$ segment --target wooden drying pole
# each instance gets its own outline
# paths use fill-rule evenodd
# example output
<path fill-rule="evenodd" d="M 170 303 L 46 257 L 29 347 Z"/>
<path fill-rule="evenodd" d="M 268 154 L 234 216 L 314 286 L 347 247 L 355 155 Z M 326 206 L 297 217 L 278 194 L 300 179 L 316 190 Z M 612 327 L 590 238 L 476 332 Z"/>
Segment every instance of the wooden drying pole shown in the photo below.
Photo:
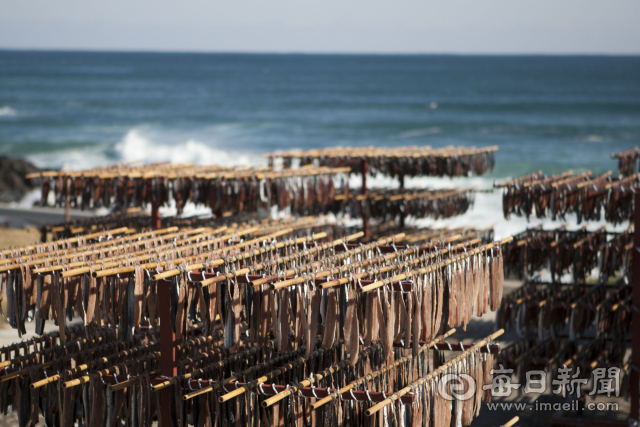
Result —
<path fill-rule="evenodd" d="M 362 157 L 362 167 L 361 171 L 362 175 L 362 184 L 361 193 L 365 198 L 368 194 L 367 181 L 367 176 L 369 168 L 369 157 Z M 365 242 L 369 242 L 370 238 L 370 232 L 369 219 L 368 214 L 365 207 L 365 203 L 361 204 L 362 214 L 363 228 L 364 238 Z"/>
<path fill-rule="evenodd" d="M 391 279 L 380 280 L 361 288 L 361 292 L 367 292 L 385 286 L 386 280 L 390 280 L 392 282 L 405 280 L 418 274 L 425 274 L 434 271 L 439 268 L 449 265 L 458 260 L 468 258 L 479 253 L 481 253 L 509 242 L 513 240 L 512 235 L 500 241 L 487 244 L 467 252 L 462 256 L 447 259 L 425 268 L 421 268 L 417 270 L 414 270 L 394 276 Z"/>
<path fill-rule="evenodd" d="M 638 370 L 640 367 L 640 232 L 634 232 L 634 248 L 632 257 L 633 263 L 632 278 L 632 346 L 630 378 L 630 418 L 636 420 L 640 420 L 640 374 Z M 636 192 L 634 196 L 635 211 L 634 212 L 634 222 L 635 230 L 640 230 L 640 192 Z"/>
<path fill-rule="evenodd" d="M 411 354 L 395 361 L 390 365 L 388 365 L 377 371 L 366 375 L 354 381 L 330 395 L 318 401 L 312 405 L 314 410 L 334 400 L 343 394 L 353 389 L 360 384 L 377 376 L 393 370 L 398 366 L 411 360 L 414 356 Z M 441 340 L 445 339 L 457 331 L 454 327 L 444 334 L 437 337 L 419 349 L 420 354 L 434 346 Z"/>
<path fill-rule="evenodd" d="M 498 337 L 504 333 L 504 329 L 501 329 L 474 345 L 474 347 L 470 348 L 454 358 L 450 360 L 429 374 L 395 393 L 390 397 L 366 410 L 365 414 L 370 417 L 381 409 L 399 399 L 403 396 L 411 391 L 414 386 L 420 386 L 438 374 L 445 371 L 448 367 L 456 363 L 472 351 L 484 345 Z"/>
<path fill-rule="evenodd" d="M 511 427 L 515 425 L 519 420 L 519 416 L 516 416 L 510 420 L 506 423 L 500 426 L 503 427 Z"/>

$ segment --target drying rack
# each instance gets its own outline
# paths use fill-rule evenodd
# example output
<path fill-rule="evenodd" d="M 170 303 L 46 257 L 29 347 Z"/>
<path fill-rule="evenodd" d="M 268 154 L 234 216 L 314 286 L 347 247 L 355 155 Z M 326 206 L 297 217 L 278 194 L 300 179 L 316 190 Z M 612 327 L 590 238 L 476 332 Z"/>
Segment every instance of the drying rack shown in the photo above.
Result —
<path fill-rule="evenodd" d="M 279 243 L 280 247 L 288 246 L 307 252 L 319 251 L 318 247 L 334 247 L 339 258 L 348 252 L 358 253 L 373 249 L 392 257 L 399 253 L 410 254 L 421 254 L 427 258 L 433 255 L 451 253 L 453 257 L 427 268 L 419 268 L 395 275 L 389 279 L 366 281 L 367 273 L 357 276 L 357 285 L 365 292 L 385 286 L 409 292 L 413 284 L 408 279 L 482 252 L 490 251 L 498 245 L 506 243 L 509 239 L 494 243 L 483 243 L 481 238 L 473 237 L 486 231 L 453 230 L 446 238 L 449 246 L 437 248 L 434 243 L 442 244 L 446 239 L 417 246 L 400 245 L 405 235 L 397 235 L 363 246 L 347 243 L 360 237 L 362 233 L 325 243 L 318 241 L 324 237 L 322 233 Z M 206 270 L 222 263 L 209 262 L 205 264 L 192 264 L 178 270 L 158 271 L 154 278 L 158 286 L 159 348 L 159 356 L 155 353 L 147 355 L 158 363 L 158 368 L 148 380 L 153 390 L 161 392 L 161 400 L 170 399 L 171 385 L 186 381 L 187 387 L 194 390 L 189 399 L 204 392 L 204 382 L 188 376 L 176 380 L 178 363 L 177 354 L 182 343 L 177 340 L 175 331 L 165 326 L 171 324 L 170 290 L 173 283 L 166 279 L 189 271 L 201 277 L 198 286 L 208 286 L 222 277 Z M 156 236 L 173 243 L 175 248 L 196 241 L 200 244 L 210 240 L 206 237 L 206 233 L 220 234 L 226 231 L 222 228 L 215 230 L 178 230 L 170 228 L 145 233 L 127 234 L 128 230 L 123 228 L 105 234 L 88 236 L 94 239 L 109 236 L 110 240 L 87 244 L 86 236 L 64 241 L 66 246 L 74 242 L 86 253 L 91 255 L 96 247 L 104 248 L 131 245 L 135 239 Z M 34 273 L 56 274 L 62 277 L 73 277 L 89 273 L 97 278 L 129 273 L 133 267 L 109 268 L 112 261 L 105 259 L 106 264 L 90 269 L 81 265 L 74 265 L 74 269 L 62 271 L 55 266 L 40 268 L 40 262 L 48 259 L 45 245 L 36 245 L 13 250 L 2 254 L 12 256 L 4 261 L 3 271 L 11 271 L 26 263 L 18 259 L 22 255 L 36 252 L 34 262 L 27 262 Z M 357 391 L 335 390 L 312 387 L 312 380 L 303 380 L 295 391 L 299 391 L 303 396 L 320 398 L 318 405 L 325 399 L 331 400 L 339 396 L 344 400 L 370 401 L 376 404 L 366 412 L 370 414 L 396 400 L 406 404 L 413 403 L 410 386 L 393 393 Z M 460 351 L 460 355 L 416 382 L 427 381 L 435 375 L 446 370 L 471 351 L 497 353 L 500 347 L 488 343 L 500 335 L 501 331 L 475 344 L 450 343 L 443 340 L 455 330 L 451 330 L 431 341 L 416 343 L 422 352 L 430 348 L 448 351 Z M 291 270 L 276 277 L 251 274 L 258 266 L 254 265 L 246 271 L 236 270 L 233 274 L 225 272 L 226 278 L 233 277 L 239 282 L 260 286 L 270 282 L 275 290 L 300 283 Z M 258 232 L 255 227 L 237 231 L 232 235 L 219 236 L 218 240 L 227 242 L 231 246 L 243 245 L 247 247 L 268 237 L 281 236 L 291 232 L 290 224 L 284 224 L 282 230 L 244 242 L 239 241 L 237 236 Z M 98 372 L 101 380 L 113 390 L 118 390 L 132 385 L 145 379 L 119 374 L 108 368 Z M 337 267 L 326 274 L 316 273 L 314 281 L 324 288 L 354 284 L 350 279 L 331 279 L 344 267 Z M 259 392 L 268 396 L 274 394 L 267 402 L 274 403 L 292 392 L 290 386 L 264 383 Z M 39 371 L 32 388 L 38 388 L 56 381 L 63 381 L 62 374 L 46 367 Z M 72 372 L 76 378 L 66 376 L 63 388 L 78 386 L 91 381 L 91 374 L 83 375 L 90 365 L 82 365 Z M 217 387 L 229 393 L 249 388 L 257 391 L 256 385 L 244 384 L 230 380 L 221 383 L 207 382 L 207 387 Z M 2 361 L 5 374 L 0 381 L 11 379 L 28 374 L 30 369 L 9 368 L 13 362 L 21 358 Z M 151 328 L 138 333 L 136 340 L 158 333 Z M 161 420 L 170 420 L 169 405 L 161 408 Z M 155 262 L 137 267 L 144 269 L 159 269 L 162 263 Z M 124 348 L 120 353 L 134 352 L 138 347 Z M 393 345 L 405 348 L 413 343 L 400 342 Z M 450 245 L 463 237 L 467 238 L 462 244 Z M 79 334 L 69 329 L 69 338 L 73 338 Z M 69 256 L 80 253 L 69 247 Z M 389 265 L 389 272 L 398 269 L 398 265 Z M 57 334 L 61 344 L 65 340 L 62 334 Z M 323 374 L 319 373 L 313 381 L 320 380 Z M 109 341 L 104 337 L 97 337 L 100 342 Z M 164 245 L 159 245 L 157 250 L 162 250 Z M 410 360 L 411 356 L 406 356 L 404 360 Z M 402 361 L 397 359 L 395 367 Z M 63 255 L 56 249 L 57 256 Z M 39 338 L 32 345 L 37 346 Z M 147 351 L 156 348 L 148 346 Z"/>
<path fill-rule="evenodd" d="M 578 201 L 578 194 L 584 200 L 595 198 L 595 206 L 599 205 L 607 209 L 615 209 L 624 213 L 623 215 L 607 216 L 607 220 L 616 223 L 629 217 L 631 225 L 622 233 L 614 233 L 601 229 L 591 232 L 586 232 L 586 226 L 580 231 L 568 232 L 564 226 L 554 230 L 542 231 L 539 227 L 523 232 L 511 244 L 524 247 L 531 245 L 532 250 L 556 249 L 550 246 L 564 245 L 577 252 L 584 246 L 595 253 L 605 249 L 615 250 L 627 262 L 627 271 L 623 274 L 630 279 L 631 295 L 611 306 L 616 310 L 623 308 L 631 311 L 631 357 L 628 364 L 630 379 L 630 394 L 631 404 L 629 422 L 638 422 L 640 418 L 640 330 L 637 326 L 640 322 L 640 235 L 633 231 L 640 226 L 640 210 L 634 208 L 640 205 L 640 175 L 633 170 L 638 154 L 637 148 L 611 156 L 621 160 L 621 169 L 625 158 L 632 165 L 619 173 L 625 177 L 613 178 L 610 171 L 594 177 L 590 171 L 576 174 L 572 171 L 554 175 L 546 175 L 541 172 L 533 173 L 494 185 L 504 190 L 505 216 L 514 211 L 513 205 L 506 206 L 507 198 L 513 194 L 517 194 L 516 200 L 519 204 L 515 208 L 523 210 L 527 216 L 531 213 L 532 201 L 544 194 L 553 194 L 557 201 L 560 196 L 568 200 Z M 552 417 L 552 425 L 609 426 L 622 424 L 613 421 L 583 418 L 577 419 L 564 418 L 564 412 L 560 411 Z M 600 279 L 605 281 L 612 272 L 606 272 Z M 507 265 L 510 258 L 508 248 L 505 254 Z M 524 299 L 520 298 L 515 303 L 522 303 Z M 608 205 L 615 202 L 614 207 Z"/>
<path fill-rule="evenodd" d="M 434 149 L 428 146 L 422 147 L 333 147 L 300 151 L 266 153 L 262 156 L 269 158 L 269 165 L 273 166 L 277 158 L 282 159 L 284 166 L 291 167 L 293 159 L 299 159 L 302 166 L 337 166 L 348 167 L 351 173 L 361 174 L 362 182 L 359 196 L 361 201 L 368 199 L 370 191 L 367 186 L 367 177 L 371 172 L 371 164 L 378 163 L 383 166 L 381 172 L 397 177 L 401 193 L 405 190 L 405 175 L 416 176 L 469 176 L 473 170 L 479 175 L 493 168 L 495 151 L 500 147 L 496 146 L 479 148 L 450 146 Z M 366 209 L 363 205 L 362 210 L 362 229 L 365 234 L 365 240 L 369 239 L 371 235 L 369 223 L 370 219 Z M 395 194 L 402 199 L 416 197 L 414 194 Z M 400 227 L 404 227 L 405 215 L 401 212 L 399 221 Z M 440 192 L 436 191 L 422 196 L 425 198 L 434 197 Z M 418 166 L 422 163 L 427 163 L 433 167 Z M 349 194 L 341 195 L 345 200 L 349 200 Z"/>

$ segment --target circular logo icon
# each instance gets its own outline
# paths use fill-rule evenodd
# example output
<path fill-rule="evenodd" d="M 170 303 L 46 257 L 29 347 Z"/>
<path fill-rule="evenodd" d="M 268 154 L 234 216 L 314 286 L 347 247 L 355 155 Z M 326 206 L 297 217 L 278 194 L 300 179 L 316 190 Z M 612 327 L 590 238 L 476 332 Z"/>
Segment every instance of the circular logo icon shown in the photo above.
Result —
<path fill-rule="evenodd" d="M 476 382 L 472 377 L 466 374 L 445 374 L 440 381 L 438 385 L 438 391 L 443 398 L 450 401 L 457 400 L 465 401 L 472 398 L 476 390 Z"/>

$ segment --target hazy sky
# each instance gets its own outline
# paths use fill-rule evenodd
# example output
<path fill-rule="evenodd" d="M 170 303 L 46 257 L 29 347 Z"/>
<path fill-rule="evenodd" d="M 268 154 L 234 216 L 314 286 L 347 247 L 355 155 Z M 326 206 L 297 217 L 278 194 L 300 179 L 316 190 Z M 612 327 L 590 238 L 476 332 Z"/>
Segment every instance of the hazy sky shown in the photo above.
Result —
<path fill-rule="evenodd" d="M 362 0 L 267 0 L 185 0 L 181 1 L 155 0 L 0 0 L 0 48 L 93 49 L 185 51 L 312 52 L 429 53 L 640 53 L 640 0 L 398 0 L 394 1 Z"/>

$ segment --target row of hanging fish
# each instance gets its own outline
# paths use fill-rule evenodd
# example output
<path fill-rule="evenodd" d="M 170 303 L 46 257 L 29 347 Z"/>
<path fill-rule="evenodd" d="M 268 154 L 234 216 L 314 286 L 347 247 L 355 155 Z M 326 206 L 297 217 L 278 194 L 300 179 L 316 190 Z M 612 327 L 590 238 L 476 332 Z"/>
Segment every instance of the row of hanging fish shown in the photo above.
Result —
<path fill-rule="evenodd" d="M 600 282 L 605 282 L 610 278 L 621 272 L 625 277 L 630 274 L 630 260 L 633 237 L 633 226 L 622 232 L 608 232 L 604 227 L 594 231 L 589 231 L 584 228 L 577 230 L 567 230 L 565 225 L 556 229 L 545 230 L 540 227 L 527 230 L 514 236 L 514 240 L 505 244 L 503 248 L 505 271 L 507 275 L 514 273 L 521 279 L 543 269 L 548 269 L 551 274 L 553 281 L 558 281 L 566 274 L 571 273 L 574 282 L 580 282 L 589 277 L 593 269 L 599 268 Z"/>
<path fill-rule="evenodd" d="M 287 153 L 274 153 L 268 154 L 272 165 L 274 158 L 282 158 L 284 167 L 292 167 L 294 158 L 299 159 L 300 166 L 313 165 L 331 167 L 349 167 L 352 173 L 363 174 L 365 160 L 368 173 L 373 176 L 380 174 L 394 177 L 439 176 L 469 176 L 473 174 L 480 175 L 493 170 L 495 163 L 495 153 L 497 146 L 476 149 L 472 147 L 451 147 L 434 149 L 427 147 L 361 148 L 353 147 L 331 147 L 324 149 Z"/>
<path fill-rule="evenodd" d="M 336 210 L 340 212 L 348 212 L 351 217 L 365 216 L 369 218 L 378 218 L 387 221 L 402 217 L 427 218 L 442 219 L 464 214 L 473 205 L 474 197 L 473 190 L 370 190 L 366 196 L 345 195 L 344 200 Z"/>
<path fill-rule="evenodd" d="M 179 214 L 187 202 L 209 207 L 219 216 L 226 212 L 239 213 L 250 212 L 277 207 L 280 211 L 291 207 L 291 213 L 302 215 L 326 213 L 333 200 L 336 192 L 343 192 L 347 182 L 346 169 L 312 168 L 276 171 L 249 169 L 210 175 L 191 174 L 174 176 L 170 174 L 146 176 L 138 174 L 129 174 L 124 170 L 106 177 L 91 171 L 80 171 L 68 176 L 62 173 L 55 176 L 43 175 L 41 205 L 46 206 L 52 191 L 56 206 L 64 206 L 68 198 L 71 206 L 79 209 L 116 206 L 125 207 L 153 205 L 167 206 L 174 202 Z"/>
<path fill-rule="evenodd" d="M 477 246 L 487 231 L 459 233 L 474 241 L 444 245 L 441 240 L 411 245 L 400 244 L 406 236 L 392 236 L 364 245 L 350 243 L 362 233 L 323 243 L 326 233 L 274 240 L 294 232 L 290 223 L 261 229 L 255 239 L 247 238 L 240 227 L 225 235 L 224 227 L 215 232 L 200 230 L 180 231 L 166 230 L 122 236 L 114 232 L 106 242 L 82 237 L 1 252 L 11 325 L 23 333 L 25 320 L 33 316 L 41 333 L 46 320 L 57 322 L 57 353 L 35 345 L 28 358 L 10 352 L 5 354 L 5 397 L 0 396 L 0 408 L 18 412 L 21 425 L 33 425 L 40 418 L 48 425 L 148 425 L 160 416 L 162 404 L 171 406 L 171 425 L 309 425 L 362 424 L 366 422 L 439 426 L 459 416 L 467 426 L 480 405 L 442 400 L 432 393 L 446 371 L 463 370 L 487 383 L 492 362 L 475 350 L 429 377 L 429 356 L 422 347 L 451 326 L 466 325 L 474 314 L 479 316 L 500 306 L 503 283 L 501 242 Z M 170 286 L 170 326 L 176 335 L 179 365 L 177 378 L 160 377 L 159 310 L 159 286 Z M 318 410 L 312 409 L 318 398 L 335 394 L 335 389 L 364 378 L 367 372 L 375 379 L 360 382 L 348 397 L 335 398 Z M 367 410 L 393 392 L 396 403 L 369 417 Z M 171 386 L 172 401 L 160 403 L 158 390 Z M 220 402 L 220 398 L 247 383 L 244 394 Z M 81 329 L 66 326 L 76 314 L 84 320 Z M 281 393 L 290 393 L 271 405 L 268 400 Z M 153 279 L 166 273 L 169 283 Z M 286 391 L 292 387 L 302 390 L 302 394 Z M 54 269 L 39 274 L 39 268 Z"/>
<path fill-rule="evenodd" d="M 0 407 L 4 414 L 16 412 L 21 426 L 32 426 L 42 422 L 48 426 L 86 425 L 92 427 L 122 425 L 149 427 L 154 420 L 174 426 L 267 426 L 376 425 L 449 426 L 452 419 L 467 427 L 479 412 L 481 400 L 490 401 L 492 395 L 483 387 L 492 382 L 493 355 L 484 351 L 484 340 L 443 365 L 438 356 L 442 353 L 429 353 L 435 341 L 421 347 L 417 355 L 407 354 L 397 347 L 391 364 L 381 341 L 374 342 L 359 352 L 357 360 L 345 353 L 344 341 L 336 342 L 329 347 L 322 346 L 308 356 L 304 346 L 286 353 L 277 353 L 272 341 L 232 355 L 218 346 L 214 337 L 199 336 L 184 343 L 179 350 L 178 376 L 167 378 L 159 375 L 160 361 L 159 345 L 153 329 L 136 334 L 131 341 L 117 340 L 112 330 L 106 329 L 89 340 L 77 340 L 53 349 L 33 351 L 39 356 L 36 364 L 25 367 L 18 357 L 11 360 L 17 363 L 0 378 Z M 455 395 L 445 378 L 452 374 L 466 374 L 474 379 L 476 388 L 470 399 L 444 400 L 443 394 Z M 394 403 L 377 412 L 373 412 L 373 405 L 393 397 Z M 169 388 L 170 401 L 161 401 L 159 391 Z M 169 407 L 170 420 L 162 420 L 162 406 Z"/>
<path fill-rule="evenodd" d="M 16 248 L 0 252 L 0 290 L 6 289 L 8 319 L 11 326 L 17 329 L 20 335 L 25 332 L 24 322 L 36 319 L 36 333 L 41 334 L 46 320 L 54 320 L 62 329 L 66 319 L 70 319 L 77 313 L 87 320 L 88 325 L 96 314 L 98 325 L 101 318 L 112 322 L 120 317 L 113 310 L 124 310 L 125 298 L 132 277 L 128 274 L 113 274 L 97 279 L 91 275 L 97 271 L 129 266 L 129 272 L 133 273 L 137 265 L 145 265 L 147 281 L 152 268 L 161 268 L 167 261 L 195 259 L 203 252 L 213 256 L 240 249 L 222 249 L 230 241 L 240 242 L 233 247 L 248 245 L 241 238 L 256 233 L 265 233 L 264 237 L 291 234 L 298 227 L 311 231 L 330 229 L 334 226 L 322 220 L 302 219 L 295 222 L 287 220 L 266 222 L 259 224 L 235 228 L 221 227 L 214 230 L 203 228 L 181 231 L 175 227 L 129 235 L 126 227 L 108 232 L 98 232 L 73 238 Z M 139 285 L 132 291 L 138 299 L 140 292 L 145 291 L 145 299 L 151 306 L 156 304 L 155 286 L 146 285 L 143 290 Z M 70 271 L 70 277 L 61 278 L 59 274 Z M 312 235 L 325 236 L 325 232 L 321 231 Z M 142 281 L 142 273 L 137 278 Z M 0 292 L 0 302 L 4 294 Z"/>
<path fill-rule="evenodd" d="M 589 333 L 599 336 L 625 335 L 630 326 L 631 316 L 630 296 L 632 291 L 623 279 L 617 282 L 616 287 L 609 287 L 604 284 L 587 287 L 584 283 L 572 284 L 563 286 L 541 282 L 536 280 L 526 282 L 519 288 L 503 298 L 496 317 L 496 327 L 508 330 L 514 329 L 520 337 L 537 337 L 540 342 L 548 338 L 556 338 L 566 333 L 571 341 L 575 341 Z"/>
<path fill-rule="evenodd" d="M 412 332 L 405 325 L 406 319 L 414 319 L 413 323 L 420 324 L 426 339 L 438 332 L 438 327 L 448 321 L 450 326 L 467 325 L 473 312 L 480 315 L 497 308 L 501 295 L 503 276 L 500 248 L 466 253 L 464 243 L 451 250 L 434 248 L 431 244 L 406 248 L 385 255 L 379 252 L 380 241 L 339 252 L 342 240 L 306 247 L 309 237 L 280 243 L 255 240 L 226 245 L 229 236 L 182 235 L 179 247 L 171 239 L 171 234 L 109 246 L 87 246 L 88 252 L 58 251 L 55 257 L 41 257 L 35 253 L 13 259 L 13 264 L 2 266 L 7 292 L 9 322 L 20 333 L 24 333 L 24 321 L 35 318 L 37 331 L 41 331 L 46 320 L 53 320 L 64 332 L 64 325 L 76 312 L 86 321 L 88 333 L 99 328 L 102 323 L 121 326 L 120 333 L 126 338 L 134 327 L 157 324 L 158 282 L 152 279 L 160 269 L 174 271 L 172 289 L 176 333 L 181 336 L 183 329 L 194 322 L 204 322 L 206 331 L 211 333 L 217 316 L 221 318 L 229 347 L 236 345 L 244 331 L 264 342 L 270 329 L 276 332 L 280 348 L 284 350 L 304 339 L 304 328 L 317 332 L 311 322 L 321 320 L 322 325 L 340 314 L 340 327 L 344 326 L 348 295 L 361 281 L 391 280 L 398 273 L 409 274 L 414 282 L 409 282 L 412 292 L 395 296 L 403 285 L 397 281 L 374 300 L 371 293 L 359 303 L 357 321 L 362 325 L 368 316 L 373 316 L 371 322 L 379 322 L 374 302 L 398 305 L 400 316 L 388 325 L 394 338 Z M 295 319 L 297 324 L 292 341 L 280 328 Z M 281 289 L 278 283 L 296 275 L 302 276 L 294 286 Z M 330 280 L 344 282 L 339 286 L 323 289 L 322 284 Z M 207 270 L 219 275 L 207 280 L 202 273 Z M 249 275 L 236 273 L 243 270 L 259 276 L 247 281 Z M 106 272 L 104 277 L 97 277 L 101 269 Z M 31 274 L 42 270 L 47 274 Z M 302 317 L 308 318 L 305 326 Z"/>
<path fill-rule="evenodd" d="M 640 174 L 635 174 L 622 178 L 611 178 L 611 171 L 595 177 L 588 172 L 575 175 L 571 172 L 548 176 L 541 173 L 531 174 L 502 183 L 496 186 L 503 189 L 503 213 L 506 220 L 513 214 L 517 216 L 523 216 L 529 219 L 535 209 L 536 218 L 548 218 L 564 220 L 567 214 L 576 214 L 578 223 L 585 221 L 600 221 L 603 216 L 606 221 L 614 224 L 618 224 L 631 219 L 634 211 L 634 198 L 635 190 L 640 184 Z"/>
<path fill-rule="evenodd" d="M 554 338 L 550 337 L 542 340 L 532 337 L 526 337 L 506 347 L 502 348 L 496 361 L 496 365 L 501 365 L 508 370 L 513 370 L 511 382 L 524 384 L 528 379 L 525 373 L 533 371 L 542 371 L 546 372 L 544 387 L 548 390 L 555 390 L 559 393 L 572 394 L 567 388 L 563 392 L 555 381 L 560 375 L 559 369 L 571 368 L 570 374 L 575 385 L 585 380 L 584 384 L 592 378 L 595 369 L 616 367 L 620 368 L 619 389 L 621 396 L 630 396 L 629 378 L 631 371 L 630 357 L 625 354 L 626 346 L 624 337 L 616 336 L 610 339 L 597 338 L 580 343 L 560 338 Z M 522 394 L 523 386 L 516 392 Z M 597 389 L 598 385 L 592 385 Z"/>

